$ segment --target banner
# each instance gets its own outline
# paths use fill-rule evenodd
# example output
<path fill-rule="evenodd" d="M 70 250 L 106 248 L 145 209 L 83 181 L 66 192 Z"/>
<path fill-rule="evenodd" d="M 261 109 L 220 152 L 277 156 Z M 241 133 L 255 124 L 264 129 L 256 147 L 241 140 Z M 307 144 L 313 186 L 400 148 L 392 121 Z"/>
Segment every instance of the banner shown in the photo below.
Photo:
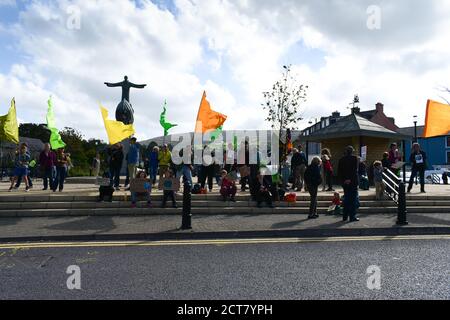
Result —
<path fill-rule="evenodd" d="M 0 140 L 5 141 L 9 141 L 18 144 L 19 142 L 19 131 L 17 118 L 16 111 L 15 100 L 13 97 L 10 108 L 7 114 L 3 116 L 0 116 Z"/>

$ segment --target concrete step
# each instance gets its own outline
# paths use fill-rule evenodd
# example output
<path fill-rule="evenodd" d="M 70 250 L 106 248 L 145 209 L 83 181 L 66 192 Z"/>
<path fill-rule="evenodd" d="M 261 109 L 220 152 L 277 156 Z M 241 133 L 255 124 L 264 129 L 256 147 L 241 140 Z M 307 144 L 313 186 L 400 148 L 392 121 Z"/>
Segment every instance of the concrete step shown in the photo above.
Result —
<path fill-rule="evenodd" d="M 0 202 L 0 210 L 42 209 L 90 209 L 113 208 L 130 208 L 130 200 L 129 196 L 125 202 L 123 198 L 122 201 L 106 202 L 82 201 L 72 201 L 58 202 L 54 201 L 42 202 Z M 227 202 L 215 200 L 211 201 L 200 200 L 194 199 L 192 202 L 192 208 L 222 208 L 226 207 L 245 208 L 257 207 L 255 201 L 245 201 Z M 446 201 L 441 200 L 437 201 L 432 200 L 412 201 L 413 200 L 407 202 L 407 207 L 430 207 L 434 206 L 443 207 L 450 207 L 450 200 Z M 361 207 L 382 208 L 395 206 L 392 201 L 361 201 Z M 309 207 L 309 200 L 305 200 L 295 202 L 297 203 L 277 202 L 276 207 Z M 329 201 L 318 201 L 318 206 L 326 208 L 332 203 Z M 159 207 L 162 203 L 161 199 L 153 200 L 154 206 Z"/>
<path fill-rule="evenodd" d="M 124 215 L 182 215 L 182 208 L 175 209 L 168 207 L 164 209 L 160 208 L 155 205 L 154 208 L 146 208 L 144 203 L 139 203 L 138 208 L 113 208 L 55 209 L 31 209 L 9 210 L 0 210 L 0 217 L 40 217 L 63 216 L 95 216 L 104 215 L 108 216 Z M 244 214 L 248 215 L 269 214 L 308 214 L 308 207 L 278 207 L 274 208 L 240 207 L 227 207 L 219 208 L 197 207 L 192 209 L 192 215 L 206 215 L 223 214 L 227 215 Z M 430 206 L 426 207 L 408 207 L 408 213 L 420 213 L 424 214 L 431 213 L 450 213 L 450 206 Z M 397 207 L 389 207 L 361 207 L 358 211 L 359 214 L 397 214 Z M 317 210 L 321 215 L 326 213 L 326 207 L 321 207 Z"/>
<path fill-rule="evenodd" d="M 23 194 L 17 195 L 4 195 L 0 196 L 0 203 L 15 202 L 97 202 L 97 194 L 83 195 L 58 194 L 38 195 L 34 195 L 31 193 L 24 195 Z M 450 201 L 450 195 L 448 196 L 406 195 L 407 201 Z M 215 201 L 220 201 L 222 200 L 221 196 L 215 193 L 204 195 L 193 195 L 192 200 Z M 250 195 L 246 194 L 236 194 L 236 200 L 241 201 L 250 201 Z M 331 201 L 332 195 L 330 194 L 323 194 L 318 196 L 318 201 Z M 375 201 L 375 195 L 365 195 L 360 197 L 361 201 Z M 309 201 L 310 197 L 305 194 L 297 196 L 297 201 Z M 162 193 L 156 193 L 151 196 L 154 201 L 162 200 Z M 114 201 L 124 201 L 125 197 L 124 194 L 114 195 Z M 179 193 L 176 197 L 180 200 L 182 199 L 182 195 Z M 127 193 L 127 202 L 129 199 L 131 194 Z"/>

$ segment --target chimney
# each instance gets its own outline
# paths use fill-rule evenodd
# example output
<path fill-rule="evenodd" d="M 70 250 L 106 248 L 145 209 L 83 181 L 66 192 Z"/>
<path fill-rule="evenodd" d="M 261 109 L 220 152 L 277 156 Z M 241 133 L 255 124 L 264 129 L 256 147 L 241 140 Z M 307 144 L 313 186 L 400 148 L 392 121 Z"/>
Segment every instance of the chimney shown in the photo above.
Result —
<path fill-rule="evenodd" d="M 358 107 L 353 107 L 351 110 L 352 114 L 359 114 L 360 112 L 360 108 Z"/>
<path fill-rule="evenodd" d="M 384 105 L 380 102 L 379 101 L 376 105 L 376 109 L 377 113 L 384 113 Z"/>
<path fill-rule="evenodd" d="M 340 116 L 340 112 L 338 111 L 336 111 L 332 113 L 331 117 L 334 118 L 339 118 Z"/>

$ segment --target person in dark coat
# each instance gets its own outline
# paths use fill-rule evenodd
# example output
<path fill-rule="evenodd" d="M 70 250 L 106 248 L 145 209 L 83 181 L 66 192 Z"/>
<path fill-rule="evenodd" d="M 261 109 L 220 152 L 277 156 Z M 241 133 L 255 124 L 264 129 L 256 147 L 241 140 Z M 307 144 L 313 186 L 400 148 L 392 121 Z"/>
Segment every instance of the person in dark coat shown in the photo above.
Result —
<path fill-rule="evenodd" d="M 119 190 L 120 178 L 120 174 L 124 157 L 123 148 L 121 144 L 117 142 L 110 150 L 110 160 L 109 164 L 110 170 L 110 178 L 112 182 L 112 183 L 116 190 Z"/>
<path fill-rule="evenodd" d="M 425 194 L 425 173 L 427 157 L 425 152 L 421 150 L 421 146 L 417 143 L 413 143 L 413 150 L 410 156 L 409 160 L 412 166 L 412 172 L 410 178 L 407 192 L 410 193 L 413 186 L 414 180 L 419 174 L 419 178 L 421 187 L 421 192 Z"/>
<path fill-rule="evenodd" d="M 322 162 L 319 157 L 314 157 L 311 162 L 311 163 L 307 168 L 304 175 L 305 182 L 309 192 L 310 196 L 310 207 L 308 219 L 315 219 L 319 217 L 317 210 L 317 200 L 318 188 L 322 182 L 322 178 L 320 166 Z"/>
<path fill-rule="evenodd" d="M 273 196 L 271 192 L 272 187 L 271 183 L 268 178 L 262 176 L 258 171 L 254 185 L 256 196 L 257 205 L 260 209 L 262 207 L 262 203 L 265 202 L 270 208 L 274 208 L 273 201 Z"/>
<path fill-rule="evenodd" d="M 306 156 L 302 150 L 302 146 L 300 145 L 299 144 L 298 149 L 294 149 L 293 154 L 291 161 L 291 168 L 292 174 L 294 178 L 293 189 L 297 191 L 301 191 L 303 187 L 304 183 L 304 175 L 306 168 L 308 162 Z"/>
<path fill-rule="evenodd" d="M 350 217 L 350 222 L 355 222 L 360 220 L 356 216 L 357 207 L 358 199 L 358 187 L 359 183 L 358 178 L 358 174 L 359 160 L 357 156 L 353 155 L 355 149 L 351 146 L 347 146 L 345 150 L 345 155 L 339 160 L 338 171 L 338 176 L 343 187 L 344 191 L 344 200 L 343 221 L 347 221 Z"/>

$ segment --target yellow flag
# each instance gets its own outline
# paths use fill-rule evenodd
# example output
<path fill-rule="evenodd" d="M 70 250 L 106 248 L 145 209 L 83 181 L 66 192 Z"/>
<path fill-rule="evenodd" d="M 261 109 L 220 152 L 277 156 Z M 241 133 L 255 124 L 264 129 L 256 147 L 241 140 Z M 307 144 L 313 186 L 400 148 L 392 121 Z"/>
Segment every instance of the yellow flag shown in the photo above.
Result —
<path fill-rule="evenodd" d="M 133 135 L 135 132 L 134 126 L 132 124 L 126 125 L 122 122 L 108 119 L 108 110 L 101 106 L 100 107 L 101 111 L 104 122 L 105 128 L 106 129 L 110 145 L 111 144 L 115 144 L 122 141 L 127 138 Z"/>
<path fill-rule="evenodd" d="M 17 119 L 15 101 L 13 97 L 11 104 L 8 114 L 4 115 L 5 116 L 0 116 L 0 140 L 9 141 L 18 144 L 19 142 L 19 134 L 18 123 Z"/>
<path fill-rule="evenodd" d="M 432 100 L 428 100 L 427 105 L 425 127 L 423 137 L 427 138 L 445 135 L 448 135 L 450 131 L 450 106 L 445 104 L 440 103 Z"/>

